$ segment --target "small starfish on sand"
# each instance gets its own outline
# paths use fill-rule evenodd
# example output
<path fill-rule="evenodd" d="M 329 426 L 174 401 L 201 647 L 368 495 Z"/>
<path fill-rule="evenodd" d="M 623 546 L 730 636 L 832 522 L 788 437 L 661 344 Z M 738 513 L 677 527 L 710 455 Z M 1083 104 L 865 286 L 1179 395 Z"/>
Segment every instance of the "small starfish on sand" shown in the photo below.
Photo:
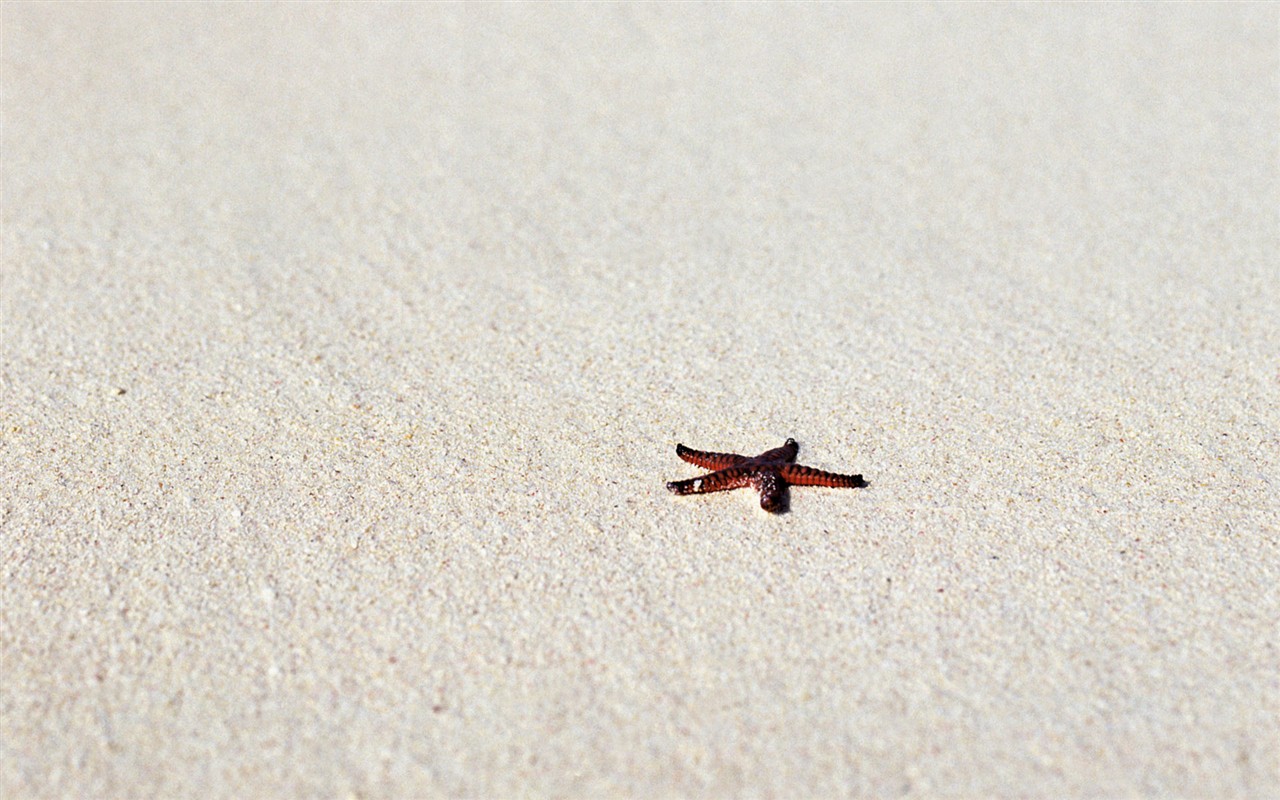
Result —
<path fill-rule="evenodd" d="M 804 485 L 840 488 L 856 488 L 868 486 L 861 475 L 845 475 L 827 472 L 793 463 L 799 450 L 796 441 L 789 438 L 784 445 L 753 457 L 734 454 L 697 451 L 678 444 L 676 450 L 680 458 L 697 466 L 715 471 L 700 478 L 669 482 L 665 485 L 673 494 L 682 495 L 715 492 L 750 486 L 759 491 L 761 507 L 770 512 L 779 512 L 785 509 L 787 485 Z"/>

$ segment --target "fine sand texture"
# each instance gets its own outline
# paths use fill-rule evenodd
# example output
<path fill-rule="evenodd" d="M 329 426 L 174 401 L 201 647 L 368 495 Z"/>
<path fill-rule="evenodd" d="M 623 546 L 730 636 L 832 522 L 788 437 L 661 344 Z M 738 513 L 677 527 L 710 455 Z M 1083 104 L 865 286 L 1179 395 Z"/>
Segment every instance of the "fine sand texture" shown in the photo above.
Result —
<path fill-rule="evenodd" d="M 3 204 L 0 391 L 0 796 L 8 798 L 1007 797 L 1280 797 L 1280 12 L 1275 5 L 29 4 L 2 4 Z M 788 513 L 768 514 L 750 489 L 676 498 L 664 483 L 702 475 L 674 446 L 755 454 L 796 438 L 803 465 L 866 476 L 866 489 L 794 488 Z"/>

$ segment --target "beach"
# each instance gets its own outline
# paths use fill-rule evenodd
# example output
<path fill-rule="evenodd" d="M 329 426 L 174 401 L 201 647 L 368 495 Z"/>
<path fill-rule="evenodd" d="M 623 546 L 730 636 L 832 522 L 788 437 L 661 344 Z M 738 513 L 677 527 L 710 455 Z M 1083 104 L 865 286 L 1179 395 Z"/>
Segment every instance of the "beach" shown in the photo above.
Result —
<path fill-rule="evenodd" d="M 1280 13 L 1272 5 L 388 5 L 12 4 L 2 6 L 3 250 L 0 278 L 0 792 L 4 797 L 1275 797 L 1280 784 Z M 768 514 L 751 488 L 677 498 L 664 485 L 708 472 L 677 458 L 676 445 L 753 456 L 791 439 L 804 466 L 865 476 L 865 489 L 792 486 L 786 513 Z"/>

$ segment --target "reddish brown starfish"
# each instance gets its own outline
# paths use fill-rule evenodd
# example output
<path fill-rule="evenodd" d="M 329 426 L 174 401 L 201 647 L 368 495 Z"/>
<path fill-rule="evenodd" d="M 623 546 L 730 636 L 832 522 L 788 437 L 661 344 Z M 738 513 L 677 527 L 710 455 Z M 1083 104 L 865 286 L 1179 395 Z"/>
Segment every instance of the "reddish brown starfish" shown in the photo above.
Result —
<path fill-rule="evenodd" d="M 784 445 L 753 457 L 734 454 L 697 451 L 678 444 L 675 452 L 681 459 L 714 472 L 699 478 L 666 483 L 667 487 L 674 494 L 682 495 L 715 492 L 750 486 L 759 491 L 761 507 L 770 512 L 780 512 L 786 508 L 787 485 L 806 485 L 839 488 L 859 488 L 868 485 L 861 475 L 845 475 L 827 472 L 793 463 L 798 451 L 798 445 L 794 439 L 789 438 Z"/>

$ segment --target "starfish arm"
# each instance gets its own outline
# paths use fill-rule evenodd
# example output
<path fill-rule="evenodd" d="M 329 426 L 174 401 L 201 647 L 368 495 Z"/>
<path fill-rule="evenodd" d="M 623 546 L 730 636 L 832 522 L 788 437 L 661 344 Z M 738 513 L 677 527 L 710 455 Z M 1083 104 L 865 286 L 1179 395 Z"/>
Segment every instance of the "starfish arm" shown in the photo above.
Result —
<path fill-rule="evenodd" d="M 773 470 L 760 470 L 753 473 L 751 477 L 751 483 L 759 494 L 761 507 L 767 511 L 775 513 L 785 510 L 787 503 L 787 485 L 779 471 Z"/>
<path fill-rule="evenodd" d="M 783 446 L 769 450 L 756 457 L 755 460 L 763 462 L 793 462 L 798 452 L 798 445 L 794 439 L 788 438 L 786 442 Z"/>
<path fill-rule="evenodd" d="M 678 456 L 685 461 L 706 469 L 716 470 L 730 467 L 748 460 L 746 456 L 734 454 L 700 451 L 694 450 L 678 444 L 676 450 Z"/>
<path fill-rule="evenodd" d="M 859 488 L 867 486 L 867 482 L 863 479 L 862 475 L 845 475 L 818 470 L 813 468 L 795 464 L 787 464 L 781 467 L 781 473 L 786 482 L 793 485 L 821 486 L 835 488 Z"/>
<path fill-rule="evenodd" d="M 687 480 L 668 482 L 667 487 L 670 491 L 678 495 L 697 494 L 729 490 L 743 487 L 749 485 L 751 478 L 750 472 L 744 469 L 728 468 L 697 478 Z"/>

